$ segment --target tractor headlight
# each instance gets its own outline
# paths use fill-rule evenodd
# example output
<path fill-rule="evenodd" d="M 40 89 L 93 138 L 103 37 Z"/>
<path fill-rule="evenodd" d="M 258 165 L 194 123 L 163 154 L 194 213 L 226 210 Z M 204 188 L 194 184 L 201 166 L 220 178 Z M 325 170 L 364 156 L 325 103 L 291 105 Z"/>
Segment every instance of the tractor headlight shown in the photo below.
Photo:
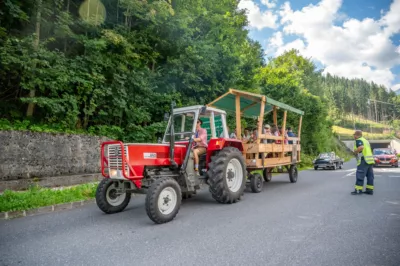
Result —
<path fill-rule="evenodd" d="M 117 170 L 115 169 L 110 169 L 109 175 L 111 176 L 109 177 L 113 177 L 117 175 Z"/>

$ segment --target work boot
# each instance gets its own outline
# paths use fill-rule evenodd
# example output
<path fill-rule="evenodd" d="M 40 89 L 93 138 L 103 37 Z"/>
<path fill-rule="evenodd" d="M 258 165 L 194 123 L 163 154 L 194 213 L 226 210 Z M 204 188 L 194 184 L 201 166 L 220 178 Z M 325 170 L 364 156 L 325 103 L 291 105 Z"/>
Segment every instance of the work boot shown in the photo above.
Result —
<path fill-rule="evenodd" d="M 363 192 L 364 194 L 373 195 L 373 190 L 367 190 Z"/>
<path fill-rule="evenodd" d="M 195 175 L 199 177 L 200 175 L 199 171 L 196 167 L 194 172 L 195 174 Z"/>
<path fill-rule="evenodd" d="M 362 193 L 362 190 L 353 190 L 355 191 L 351 192 L 351 195 L 362 195 L 363 191 Z"/>

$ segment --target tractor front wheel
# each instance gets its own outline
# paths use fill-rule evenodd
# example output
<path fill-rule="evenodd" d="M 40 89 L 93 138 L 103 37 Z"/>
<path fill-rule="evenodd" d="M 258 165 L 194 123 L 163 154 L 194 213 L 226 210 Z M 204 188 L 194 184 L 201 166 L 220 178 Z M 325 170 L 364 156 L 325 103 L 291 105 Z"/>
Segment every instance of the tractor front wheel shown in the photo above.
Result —
<path fill-rule="evenodd" d="M 220 203 L 235 203 L 240 200 L 244 192 L 246 184 L 246 177 L 247 173 L 244 159 L 241 152 L 237 148 L 231 147 L 225 147 L 217 154 L 211 158 L 211 161 L 209 165 L 209 170 L 207 173 L 208 176 L 209 190 L 216 201 Z"/>
<path fill-rule="evenodd" d="M 146 199 L 146 211 L 148 216 L 154 223 L 159 224 L 166 223 L 172 221 L 175 217 L 179 211 L 181 204 L 182 194 L 181 189 L 177 181 L 170 177 L 161 177 L 154 182 L 150 187 L 147 194 Z"/>
<path fill-rule="evenodd" d="M 104 178 L 99 184 L 97 188 L 95 197 L 97 205 L 104 213 L 110 214 L 120 212 L 124 210 L 129 203 L 131 197 L 131 193 L 124 192 L 124 184 L 119 182 L 118 180 L 114 180 L 109 178 Z"/>

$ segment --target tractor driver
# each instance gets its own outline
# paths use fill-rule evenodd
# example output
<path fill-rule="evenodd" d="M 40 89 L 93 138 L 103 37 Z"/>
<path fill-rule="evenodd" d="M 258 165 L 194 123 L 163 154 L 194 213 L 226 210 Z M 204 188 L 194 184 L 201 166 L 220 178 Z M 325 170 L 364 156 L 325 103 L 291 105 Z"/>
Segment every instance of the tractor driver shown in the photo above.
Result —
<path fill-rule="evenodd" d="M 196 174 L 198 174 L 199 160 L 199 156 L 205 153 L 206 153 L 207 145 L 207 130 L 203 128 L 201 128 L 202 122 L 199 118 L 196 125 L 196 132 L 195 136 L 193 140 L 194 141 L 194 145 L 192 149 L 193 150 L 194 158 L 195 170 Z"/>

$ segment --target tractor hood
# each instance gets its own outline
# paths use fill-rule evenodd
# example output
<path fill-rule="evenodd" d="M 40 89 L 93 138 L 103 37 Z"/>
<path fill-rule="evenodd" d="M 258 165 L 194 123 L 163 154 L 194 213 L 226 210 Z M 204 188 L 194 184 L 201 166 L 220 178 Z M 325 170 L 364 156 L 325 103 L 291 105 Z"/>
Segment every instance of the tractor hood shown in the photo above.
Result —
<path fill-rule="evenodd" d="M 148 143 L 126 143 L 125 146 L 128 151 L 128 158 L 127 158 L 131 165 L 169 165 L 169 155 L 170 145 L 167 143 L 160 144 Z M 186 149 L 186 145 L 178 144 L 175 145 L 174 158 L 177 162 L 181 162 L 184 156 Z"/>
<path fill-rule="evenodd" d="M 133 176 L 139 178 L 143 176 L 145 166 L 146 167 L 159 166 L 170 166 L 171 164 L 169 152 L 171 146 L 167 143 L 160 144 L 150 143 L 122 143 L 117 141 L 107 144 L 107 161 L 108 159 L 107 165 L 114 169 L 122 169 L 121 150 L 121 145 L 123 145 L 126 160 L 125 161 L 125 170 L 126 176 Z M 174 151 L 174 159 L 177 164 L 181 165 L 184 159 L 186 151 L 186 145 L 176 144 Z"/>

